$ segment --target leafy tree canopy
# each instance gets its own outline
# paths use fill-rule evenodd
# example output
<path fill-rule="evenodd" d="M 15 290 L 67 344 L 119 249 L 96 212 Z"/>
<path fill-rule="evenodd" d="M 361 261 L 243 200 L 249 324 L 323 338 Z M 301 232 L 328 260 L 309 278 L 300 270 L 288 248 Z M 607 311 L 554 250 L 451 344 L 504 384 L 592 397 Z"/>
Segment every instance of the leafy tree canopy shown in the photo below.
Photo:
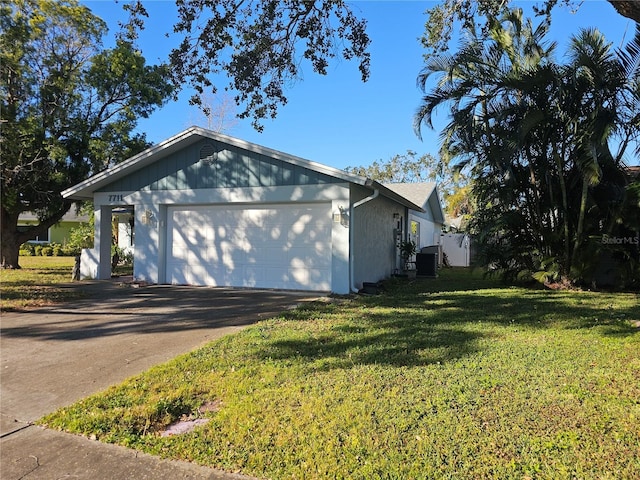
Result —
<path fill-rule="evenodd" d="M 458 51 L 430 57 L 418 81 L 426 93 L 415 118 L 418 134 L 422 124 L 431 125 L 432 114 L 438 108 L 449 107 L 449 122 L 442 135 L 442 157 L 470 171 L 477 208 L 473 222 L 480 239 L 485 264 L 511 278 L 523 275 L 545 281 L 590 282 L 597 277 L 601 258 L 614 258 L 628 279 L 639 278 L 640 264 L 637 245 L 613 246 L 602 241 L 604 237 L 637 238 L 637 219 L 640 215 L 636 188 L 627 173 L 624 161 L 625 154 L 640 154 L 640 29 L 624 49 L 614 51 L 597 29 L 586 29 L 574 35 L 564 62 L 555 60 L 555 45 L 547 41 L 548 19 L 535 26 L 518 8 L 489 19 L 487 29 L 478 31 L 473 24 L 468 26 L 466 39 Z M 437 86 L 427 89 L 427 78 L 437 76 Z"/>
<path fill-rule="evenodd" d="M 101 49 L 101 41 L 107 30 L 104 22 L 74 0 L 0 0 L 0 105 L 2 128 L 0 135 L 2 154 L 0 167 L 1 183 L 1 204 L 2 266 L 18 268 L 18 246 L 58 222 L 72 204 L 61 196 L 61 191 L 116 162 L 124 159 L 147 147 L 148 143 L 143 135 L 133 133 L 138 118 L 147 116 L 171 95 L 174 87 L 167 81 L 168 71 L 166 66 L 149 66 L 130 40 L 120 37 L 113 49 Z M 18 216 L 25 211 L 37 212 L 41 224 L 24 231 L 17 231 Z"/>
<path fill-rule="evenodd" d="M 171 74 L 175 85 L 180 87 L 187 85 L 196 90 L 191 99 L 192 104 L 201 105 L 202 94 L 216 93 L 221 88 L 234 92 L 236 102 L 241 108 L 239 118 L 251 118 L 255 128 L 262 130 L 262 120 L 276 116 L 278 107 L 287 102 L 285 88 L 300 78 L 304 61 L 309 62 L 316 73 L 326 75 L 329 62 L 338 57 L 357 61 L 363 82 L 369 78 L 370 58 L 366 19 L 359 18 L 346 0 L 317 1 L 301 0 L 219 0 L 215 1 L 189 0 L 177 0 L 178 15 L 173 28 L 174 33 L 184 36 L 179 46 L 170 53 Z M 496 16 L 509 8 L 510 0 L 441 0 L 426 11 L 428 16 L 422 41 L 428 56 L 446 52 L 456 22 L 460 22 L 464 28 L 474 25 L 485 26 L 487 18 Z M 131 16 L 125 28 L 125 37 L 135 39 L 149 15 L 141 0 L 135 0 L 122 6 Z M 610 0 L 621 14 L 640 22 L 639 2 L 635 0 Z M 549 18 L 554 7 L 559 4 L 575 8 L 581 3 L 577 0 L 539 0 L 535 8 L 538 13 Z M 214 79 L 220 74 L 229 80 L 224 86 Z"/>
<path fill-rule="evenodd" d="M 425 32 L 421 40 L 426 52 L 427 58 L 447 51 L 454 29 L 456 21 L 461 23 L 463 29 L 476 28 L 488 28 L 487 19 L 496 17 L 508 11 L 511 6 L 511 0 L 442 0 L 426 11 L 428 18 L 425 25 Z M 552 10 L 559 4 L 568 8 L 578 8 L 582 2 L 575 0 L 540 0 L 533 7 L 536 14 L 545 17 L 547 21 L 551 20 Z M 640 23 L 640 0 L 608 0 L 619 14 Z"/>
<path fill-rule="evenodd" d="M 420 156 L 414 151 L 409 150 L 404 154 L 396 155 L 386 161 L 375 161 L 367 166 L 347 167 L 345 171 L 381 182 L 390 183 L 404 183 L 435 182 L 443 199 L 445 212 L 454 217 L 468 215 L 474 210 L 470 197 L 470 184 L 467 174 L 454 166 L 428 153 Z"/>
<path fill-rule="evenodd" d="M 369 78 L 369 38 L 366 32 L 366 20 L 359 19 L 344 0 L 321 2 L 301 0 L 286 1 L 276 0 L 221 0 L 214 2 L 203 2 L 199 0 L 177 0 L 178 15 L 173 32 L 184 35 L 184 39 L 170 54 L 172 78 L 176 85 L 190 85 L 197 93 L 190 99 L 193 104 L 200 105 L 204 91 L 216 92 L 221 86 L 214 84 L 212 78 L 218 74 L 224 74 L 230 81 L 224 88 L 235 92 L 235 102 L 244 109 L 239 113 L 239 118 L 252 118 L 254 127 L 261 131 L 263 119 L 275 117 L 279 104 L 286 104 L 285 87 L 300 78 L 302 61 L 309 61 L 314 72 L 325 75 L 330 61 L 339 56 L 348 60 L 357 59 L 363 82 Z M 140 0 L 126 7 L 130 11 L 129 34 L 134 37 L 138 29 L 144 27 L 144 18 L 149 15 Z"/>

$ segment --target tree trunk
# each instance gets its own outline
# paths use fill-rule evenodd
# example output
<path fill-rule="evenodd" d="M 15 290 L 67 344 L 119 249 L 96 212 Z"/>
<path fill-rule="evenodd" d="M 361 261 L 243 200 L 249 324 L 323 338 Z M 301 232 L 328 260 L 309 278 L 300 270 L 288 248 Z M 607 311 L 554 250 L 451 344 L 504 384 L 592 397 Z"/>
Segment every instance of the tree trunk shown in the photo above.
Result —
<path fill-rule="evenodd" d="M 563 226 L 564 248 L 564 254 L 563 277 L 569 273 L 571 266 L 571 254 L 569 218 L 569 214 L 567 192 L 564 175 L 564 170 L 561 158 L 559 154 L 555 152 L 554 156 L 558 172 L 559 183 L 561 191 L 563 215 Z"/>
<path fill-rule="evenodd" d="M 2 207 L 0 219 L 0 238 L 1 242 L 0 251 L 1 262 L 0 267 L 4 269 L 16 269 L 21 268 L 19 264 L 19 248 L 21 243 L 19 243 L 19 234 L 17 230 L 17 224 L 19 213 L 10 213 Z"/>
<path fill-rule="evenodd" d="M 0 268 L 8 269 L 13 268 L 17 269 L 21 268 L 19 264 L 19 249 L 22 244 L 35 236 L 44 234 L 49 228 L 59 222 L 71 206 L 72 202 L 66 200 L 59 210 L 49 217 L 40 221 L 38 225 L 31 226 L 23 232 L 19 232 L 17 227 L 18 223 L 18 219 L 21 212 L 10 212 L 4 208 L 0 208 L 1 212 L 0 229 L 0 239 L 1 243 L 0 250 L 1 261 Z"/>
<path fill-rule="evenodd" d="M 583 178 L 580 207 L 577 230 L 576 229 L 572 258 L 572 265 L 575 265 L 578 252 L 581 244 L 584 226 L 584 221 L 586 213 L 587 202 L 588 194 L 588 183 L 586 178 Z"/>

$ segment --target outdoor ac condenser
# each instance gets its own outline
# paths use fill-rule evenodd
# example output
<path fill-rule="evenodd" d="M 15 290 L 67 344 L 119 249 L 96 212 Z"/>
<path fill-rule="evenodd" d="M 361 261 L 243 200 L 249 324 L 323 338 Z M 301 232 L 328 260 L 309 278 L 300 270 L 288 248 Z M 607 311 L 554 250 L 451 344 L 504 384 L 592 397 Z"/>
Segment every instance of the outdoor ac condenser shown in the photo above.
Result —
<path fill-rule="evenodd" d="M 438 257 L 437 253 L 416 253 L 416 268 L 418 276 L 435 277 L 437 276 Z"/>

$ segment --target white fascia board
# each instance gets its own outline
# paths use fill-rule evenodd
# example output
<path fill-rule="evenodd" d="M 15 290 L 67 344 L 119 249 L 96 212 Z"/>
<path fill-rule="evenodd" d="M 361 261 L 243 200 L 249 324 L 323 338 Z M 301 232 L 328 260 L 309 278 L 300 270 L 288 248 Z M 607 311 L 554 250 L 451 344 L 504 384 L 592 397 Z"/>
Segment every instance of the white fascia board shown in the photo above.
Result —
<path fill-rule="evenodd" d="M 430 196 L 429 201 L 433 214 L 434 218 L 435 219 L 439 220 L 440 223 L 445 224 L 445 216 L 437 187 L 437 185 L 432 192 Z M 434 210 L 434 202 L 436 207 Z"/>

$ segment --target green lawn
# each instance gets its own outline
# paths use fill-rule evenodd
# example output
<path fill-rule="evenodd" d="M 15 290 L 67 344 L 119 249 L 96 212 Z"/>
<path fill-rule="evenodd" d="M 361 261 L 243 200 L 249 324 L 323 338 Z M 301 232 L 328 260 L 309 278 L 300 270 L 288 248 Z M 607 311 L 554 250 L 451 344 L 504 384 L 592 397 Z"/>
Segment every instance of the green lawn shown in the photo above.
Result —
<path fill-rule="evenodd" d="M 26 256 L 19 258 L 21 269 L 9 270 L 0 270 L 0 307 L 2 311 L 21 310 L 35 307 L 39 307 L 70 300 L 77 297 L 77 293 L 63 286 L 62 284 L 71 282 L 71 275 L 75 261 L 75 257 L 56 257 Z"/>
<path fill-rule="evenodd" d="M 18 259 L 22 268 L 13 270 L 0 270 L 0 311 L 20 311 L 65 302 L 81 296 L 77 289 L 69 288 L 75 257 L 51 256 L 25 256 Z M 132 275 L 132 265 L 117 265 L 114 276 Z"/>
<path fill-rule="evenodd" d="M 635 479 L 640 471 L 640 305 L 638 294 L 548 291 L 506 287 L 454 269 L 442 271 L 440 279 L 391 284 L 385 295 L 309 305 L 220 340 L 44 418 L 43 424 L 160 455 L 266 478 L 430 479 L 434 478 Z M 209 422 L 184 435 L 160 437 L 162 429 L 182 416 L 211 418 Z M 203 405 L 215 405 L 203 414 L 197 411 Z"/>

